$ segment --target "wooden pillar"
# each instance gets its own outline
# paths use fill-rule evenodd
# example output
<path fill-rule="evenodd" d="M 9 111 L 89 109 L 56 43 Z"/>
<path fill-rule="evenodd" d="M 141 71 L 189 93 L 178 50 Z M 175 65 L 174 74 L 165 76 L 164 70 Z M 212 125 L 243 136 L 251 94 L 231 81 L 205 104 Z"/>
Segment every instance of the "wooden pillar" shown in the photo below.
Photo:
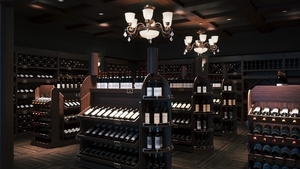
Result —
<path fill-rule="evenodd" d="M 1 99 L 0 106 L 0 162 L 0 168 L 3 169 L 10 168 L 14 168 L 13 147 L 14 142 L 13 131 L 14 104 L 13 98 L 14 90 L 14 78 L 15 76 L 13 72 L 14 68 L 13 62 L 14 54 L 13 56 L 14 50 L 14 12 L 13 7 L 10 7 L 0 2 L 0 64 L 0 95 Z"/>
<path fill-rule="evenodd" d="M 158 73 L 158 48 L 153 47 L 149 47 L 147 50 L 147 73 Z"/>

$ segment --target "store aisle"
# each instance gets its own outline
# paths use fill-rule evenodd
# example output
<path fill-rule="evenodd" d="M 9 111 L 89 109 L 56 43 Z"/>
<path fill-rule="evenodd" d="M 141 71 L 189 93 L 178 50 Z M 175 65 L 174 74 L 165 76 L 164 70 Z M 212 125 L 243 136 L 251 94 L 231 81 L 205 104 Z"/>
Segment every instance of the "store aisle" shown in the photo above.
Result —
<path fill-rule="evenodd" d="M 185 152 L 174 151 L 172 160 L 173 162 L 173 169 L 244 169 L 247 167 L 247 156 L 248 152 L 246 147 L 247 139 L 247 128 L 244 122 L 238 122 L 238 132 L 236 135 L 232 135 L 214 136 L 214 144 L 215 148 L 213 153 L 209 154 L 204 151 L 200 154 L 184 153 Z M 31 145 L 30 142 L 34 137 L 26 137 L 21 139 L 16 139 L 14 145 L 14 168 L 17 169 L 82 169 L 85 167 L 80 167 L 75 164 L 75 157 L 79 150 L 79 144 L 74 144 L 57 148 L 47 149 Z"/>

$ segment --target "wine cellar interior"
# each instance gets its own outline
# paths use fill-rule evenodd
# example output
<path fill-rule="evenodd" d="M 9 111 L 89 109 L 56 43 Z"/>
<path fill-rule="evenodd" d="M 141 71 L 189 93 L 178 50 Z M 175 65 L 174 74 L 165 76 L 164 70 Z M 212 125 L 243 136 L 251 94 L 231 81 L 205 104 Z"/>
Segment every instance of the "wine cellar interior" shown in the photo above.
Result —
<path fill-rule="evenodd" d="M 265 19 L 272 31 L 268 32 L 264 25 L 257 31 L 250 30 L 242 31 L 242 20 L 239 24 L 229 25 L 231 32 L 223 25 L 216 30 L 208 30 L 208 35 L 212 32 L 220 33 L 220 52 L 194 53 L 178 52 L 184 49 L 183 39 L 186 29 L 181 32 L 179 26 L 186 23 L 190 31 L 194 29 L 189 21 L 198 22 L 193 16 L 202 17 L 205 26 L 216 26 L 217 20 L 226 17 L 213 14 L 206 16 L 200 14 L 196 9 L 205 4 L 210 4 L 212 9 L 216 6 L 225 3 L 218 0 L 211 2 L 200 2 L 184 0 L 174 1 L 153 1 L 157 6 L 172 6 L 166 9 L 180 8 L 189 11 L 188 15 L 175 11 L 173 21 L 175 35 L 171 35 L 172 42 L 156 38 L 152 39 L 134 38 L 128 35 L 126 39 L 119 38 L 113 33 L 121 27 L 115 23 L 122 20 L 116 16 L 114 22 L 107 19 L 87 19 L 85 15 L 73 14 L 81 10 L 85 12 L 93 6 L 91 13 L 96 13 L 94 7 L 101 9 L 103 4 L 108 10 L 119 9 L 121 5 L 127 6 L 134 3 L 138 7 L 142 1 L 104 1 L 88 0 L 82 4 L 76 2 L 39 0 L 35 1 L 18 0 L 0 1 L 1 7 L 1 44 L 1 76 L 0 149 L 0 168 L 31 169 L 53 168 L 88 169 L 200 169 L 300 169 L 300 49 L 294 39 L 299 39 L 300 31 L 299 24 L 286 22 L 284 26 L 274 22 L 268 12 L 274 13 L 287 7 L 295 13 L 293 21 L 299 22 L 300 3 L 293 0 L 286 2 L 260 2 L 253 0 L 238 2 L 228 1 L 241 11 L 249 9 L 240 4 L 255 4 L 261 7 L 256 9 L 261 17 L 253 16 L 256 20 Z M 102 33 L 95 33 L 91 36 L 94 26 L 106 29 L 111 27 L 103 27 L 100 23 L 106 21 L 115 27 Z M 86 22 L 78 25 L 67 26 L 71 20 Z M 239 15 L 228 12 L 231 6 L 222 13 L 235 17 Z M 22 6 L 26 9 L 35 9 L 25 16 Z M 263 21 L 256 21 L 256 26 L 261 25 Z M 264 4 L 275 4 L 261 8 Z M 56 28 L 53 23 L 59 22 Z M 59 30 L 62 24 L 64 31 Z"/>

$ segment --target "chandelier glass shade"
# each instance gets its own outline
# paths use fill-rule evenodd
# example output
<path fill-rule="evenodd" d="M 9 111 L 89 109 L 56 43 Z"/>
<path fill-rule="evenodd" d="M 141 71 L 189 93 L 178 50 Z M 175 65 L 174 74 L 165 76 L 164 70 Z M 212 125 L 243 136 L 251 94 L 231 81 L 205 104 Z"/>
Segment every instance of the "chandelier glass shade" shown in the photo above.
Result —
<path fill-rule="evenodd" d="M 145 23 L 138 22 L 135 18 L 135 13 L 131 12 L 126 12 L 125 15 L 125 19 L 128 24 L 124 32 L 124 37 L 127 37 L 128 42 L 130 42 L 132 38 L 133 38 L 137 37 L 138 33 L 141 37 L 148 39 L 149 43 L 152 43 L 152 39 L 156 38 L 160 33 L 160 31 L 164 38 L 165 37 L 170 38 L 170 42 L 171 40 L 172 42 L 174 34 L 173 31 L 171 27 L 172 23 L 173 13 L 171 12 L 164 12 L 162 13 L 163 19 L 162 18 L 163 23 L 161 24 L 160 22 L 156 22 L 152 19 L 154 10 L 155 8 L 152 6 L 146 5 L 142 11 L 143 12 L 143 16 L 145 20 Z"/>
<path fill-rule="evenodd" d="M 193 43 L 192 44 L 193 38 L 192 36 L 186 36 L 184 40 L 186 47 L 184 51 L 184 55 L 188 52 L 189 52 L 193 49 L 199 55 L 200 55 L 208 51 L 214 52 L 213 53 L 215 56 L 216 52 L 218 52 L 220 51 L 217 45 L 216 45 L 218 41 L 218 36 L 213 36 L 207 41 L 206 42 L 207 36 L 203 31 L 200 30 L 196 33 L 198 33 L 199 37 L 200 38 Z"/>

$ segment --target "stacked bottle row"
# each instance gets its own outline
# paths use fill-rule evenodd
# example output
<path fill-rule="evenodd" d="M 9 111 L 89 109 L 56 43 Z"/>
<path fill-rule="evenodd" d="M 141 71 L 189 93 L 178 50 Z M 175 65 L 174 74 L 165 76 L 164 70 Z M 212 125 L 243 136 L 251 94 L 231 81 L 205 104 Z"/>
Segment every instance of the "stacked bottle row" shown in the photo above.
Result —
<path fill-rule="evenodd" d="M 20 104 L 22 105 L 17 105 L 17 109 L 27 109 L 32 108 L 35 106 L 32 104 L 24 104 L 26 105 Z"/>
<path fill-rule="evenodd" d="M 281 166 L 276 164 L 272 165 L 268 163 L 256 162 L 255 162 L 253 166 L 253 169 L 297 169 L 297 167 L 291 168 L 287 166 L 283 165 Z"/>
<path fill-rule="evenodd" d="M 58 79 L 56 87 L 59 89 L 70 88 L 80 88 L 82 83 L 84 79 L 83 77 L 85 76 L 81 75 L 79 76 L 74 77 L 70 76 L 65 77 L 63 76 L 59 76 Z"/>
<path fill-rule="evenodd" d="M 109 139 L 117 141 L 127 142 L 131 143 L 135 143 L 139 138 L 139 132 L 138 128 L 121 126 L 108 125 L 104 124 L 103 125 L 97 124 L 94 126 L 93 126 L 86 131 L 85 131 L 84 135 L 94 137 Z"/>
<path fill-rule="evenodd" d="M 213 144 L 212 143 L 212 136 L 213 138 L 212 134 L 208 133 L 197 133 L 195 137 L 196 137 L 195 139 L 196 141 L 195 148 L 201 149 L 205 150 L 203 149 L 210 149 L 214 148 Z"/>
<path fill-rule="evenodd" d="M 138 164 L 139 160 L 139 154 L 138 150 L 134 149 L 117 146 L 95 142 L 88 146 L 80 152 L 78 153 L 84 156 L 100 159 L 113 162 L 115 163 L 127 165 L 131 166 L 135 166 Z"/>
<path fill-rule="evenodd" d="M 131 71 L 121 72 L 115 71 L 113 72 L 101 72 L 97 80 L 97 86 L 95 87 L 102 89 L 124 89 L 133 88 L 133 80 Z"/>
<path fill-rule="evenodd" d="M 281 128 L 278 124 L 274 124 L 268 125 L 270 124 L 266 124 L 263 128 L 262 125 L 259 123 L 255 125 L 253 132 L 255 134 L 269 135 L 274 136 L 288 137 L 298 139 L 300 136 L 299 127 L 295 126 L 290 130 L 290 127 L 287 125 L 283 125 Z M 272 128 L 271 125 L 274 126 Z"/>
<path fill-rule="evenodd" d="M 191 104 L 192 103 L 182 102 L 173 102 L 171 103 L 172 111 L 190 111 L 192 107 Z"/>
<path fill-rule="evenodd" d="M 193 75 L 187 75 L 184 77 L 181 76 L 183 75 L 174 75 L 170 74 L 172 75 L 166 75 L 166 78 L 168 81 L 170 88 L 193 88 L 194 79 Z"/>
<path fill-rule="evenodd" d="M 59 65 L 62 68 L 66 68 L 71 69 L 69 68 L 75 69 L 73 68 L 85 69 L 89 68 L 89 61 L 85 60 L 80 60 L 70 59 L 60 58 Z"/>
<path fill-rule="evenodd" d="M 51 79 L 54 77 L 52 75 L 46 74 L 37 74 L 31 73 L 25 74 L 27 73 L 23 74 L 25 73 L 19 73 L 21 74 L 17 74 L 17 78 L 36 78 L 47 79 Z"/>
<path fill-rule="evenodd" d="M 283 65 L 282 64 L 282 60 L 280 59 L 273 59 L 271 60 L 260 60 L 244 61 L 244 70 L 249 70 L 266 69 L 281 69 Z"/>
<path fill-rule="evenodd" d="M 268 144 L 262 145 L 261 143 L 257 143 L 254 145 L 253 152 L 254 154 L 258 154 L 267 155 L 271 156 L 276 157 L 290 158 L 295 160 L 299 160 L 300 154 L 299 149 L 296 147 L 283 146 L 273 145 Z"/>
<path fill-rule="evenodd" d="M 65 100 L 64 103 L 65 108 L 80 108 L 80 103 L 78 99 L 73 99 L 71 100 Z"/>
<path fill-rule="evenodd" d="M 299 109 L 297 108 L 293 108 L 292 110 L 288 110 L 290 109 L 286 107 L 281 109 L 281 110 L 277 107 L 272 108 L 272 109 L 268 106 L 264 107 L 264 109 L 263 110 L 261 106 L 257 106 L 257 108 L 256 106 L 253 112 L 253 115 L 271 116 L 286 117 L 299 117 Z"/>
<path fill-rule="evenodd" d="M 287 69 L 300 68 L 300 59 L 298 58 L 292 58 L 290 59 L 285 59 L 285 68 Z"/>
<path fill-rule="evenodd" d="M 32 131 L 33 129 L 32 123 L 34 120 L 33 115 L 32 117 L 31 113 L 27 112 L 29 113 L 19 114 L 18 117 L 18 122 L 17 120 L 18 129 L 17 129 L 20 133 L 28 131 Z"/>
<path fill-rule="evenodd" d="M 121 72 L 124 71 L 122 72 L 128 71 L 128 66 L 125 64 L 121 64 L 107 63 L 107 71 L 112 72 Z"/>
<path fill-rule="evenodd" d="M 107 119 L 116 119 L 131 120 L 135 120 L 139 118 L 139 110 L 137 109 L 125 107 L 118 107 L 100 106 L 96 106 L 88 109 L 83 115 L 86 116 L 102 118 Z"/>
<path fill-rule="evenodd" d="M 18 54 L 17 58 L 19 67 L 20 66 L 24 66 L 41 67 L 45 67 L 56 68 L 57 66 L 57 62 L 58 58 L 57 57 L 43 56 L 34 55 L 24 54 Z"/>

